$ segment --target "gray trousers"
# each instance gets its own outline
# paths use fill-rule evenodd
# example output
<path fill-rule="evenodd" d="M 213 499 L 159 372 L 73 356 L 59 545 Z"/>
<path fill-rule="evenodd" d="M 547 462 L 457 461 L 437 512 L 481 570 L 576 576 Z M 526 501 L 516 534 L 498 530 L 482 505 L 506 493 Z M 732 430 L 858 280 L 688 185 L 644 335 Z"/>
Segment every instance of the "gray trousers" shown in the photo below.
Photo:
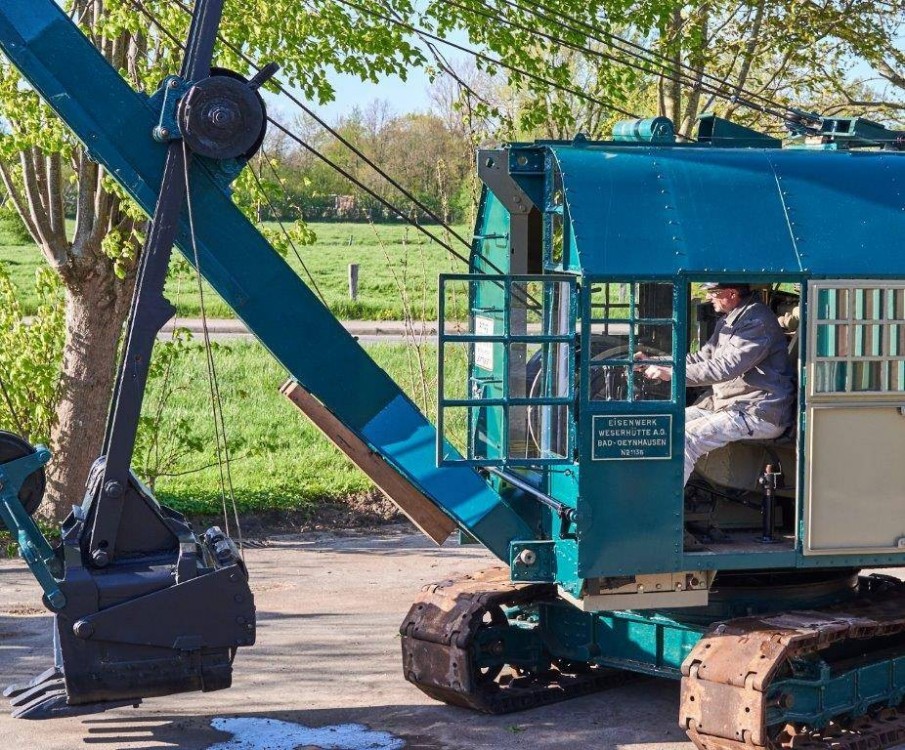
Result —
<path fill-rule="evenodd" d="M 712 411 L 696 406 L 690 406 L 685 409 L 685 433 L 684 482 L 687 483 L 697 460 L 711 451 L 735 441 L 746 439 L 771 439 L 781 436 L 786 429 L 749 414 L 733 410 Z"/>

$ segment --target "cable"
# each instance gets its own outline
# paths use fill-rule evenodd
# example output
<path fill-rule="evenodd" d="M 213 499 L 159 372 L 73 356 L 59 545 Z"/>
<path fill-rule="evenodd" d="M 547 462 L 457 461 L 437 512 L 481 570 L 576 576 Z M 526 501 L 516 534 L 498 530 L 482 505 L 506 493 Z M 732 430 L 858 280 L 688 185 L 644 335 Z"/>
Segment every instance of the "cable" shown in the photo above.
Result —
<path fill-rule="evenodd" d="M 504 273 L 498 266 L 473 248 L 472 244 L 445 222 L 425 205 L 322 119 L 277 81 L 274 81 L 280 92 L 317 122 L 341 143 L 347 147 L 425 213 L 488 265 L 493 270 L 500 274 Z M 434 236 L 421 225 L 395 206 L 389 203 L 326 157 L 320 152 L 302 141 L 280 124 L 268 117 L 269 121 L 288 136 L 344 176 L 354 184 L 367 192 L 417 230 L 439 244 L 457 259 L 470 266 L 470 261 L 456 251 L 447 243 Z M 221 42 L 247 64 L 256 69 L 260 66 L 228 41 L 219 36 Z M 157 26 L 161 27 L 160 22 L 141 5 L 140 0 L 129 0 Z M 192 11 L 177 0 L 172 1 L 186 13 L 191 15 Z M 182 49 L 182 44 L 174 39 L 175 44 Z M 172 40 L 172 35 L 165 31 Z"/>
<path fill-rule="evenodd" d="M 697 80 L 684 73 L 670 74 L 664 66 L 660 66 L 655 70 L 645 65 L 657 65 L 654 61 L 624 49 L 618 49 L 631 58 L 641 62 L 630 62 L 610 53 L 599 50 L 574 42 L 569 41 L 540 30 L 534 29 L 486 10 L 473 9 L 452 0 L 446 0 L 446 4 L 468 12 L 473 12 L 484 17 L 507 24 L 511 27 L 522 30 L 574 50 L 597 57 L 610 60 L 618 64 L 633 68 L 644 73 L 656 73 L 674 82 L 703 90 L 707 93 L 729 100 L 734 98 L 738 103 L 780 118 L 786 119 L 780 112 L 769 110 L 762 106 L 753 104 L 738 97 L 733 97 L 710 85 Z M 551 20 L 545 16 L 509 0 L 500 0 L 505 4 L 523 11 L 532 13 L 539 18 Z M 583 32 L 559 18 L 560 25 L 577 33 Z M 605 43 L 589 34 L 585 34 L 590 38 Z"/>
<path fill-rule="evenodd" d="M 380 196 L 363 183 L 312 146 L 304 141 L 279 122 L 268 116 L 268 121 L 291 139 L 314 155 L 358 187 L 366 192 L 414 228 L 445 249 L 454 257 L 470 266 L 470 261 L 444 241 L 436 237 L 396 206 Z M 450 227 L 438 218 L 438 222 L 448 231 L 469 247 L 475 256 L 481 259 L 490 269 L 502 275 L 506 274 L 501 268 L 476 250 Z M 406 191 L 381 170 L 357 149 L 342 138 L 319 118 L 314 118 L 373 167 L 380 174 L 406 194 Z M 155 25 L 162 29 L 160 22 L 141 5 L 139 0 L 128 0 Z M 248 64 L 254 67 L 259 66 L 218 35 L 219 40 L 241 57 Z M 527 306 L 529 301 L 538 307 L 540 303 L 527 293 L 524 299 L 519 300 Z M 191 15 L 192 11 L 187 8 L 178 0 L 173 0 L 183 11 Z M 306 112 L 310 111 L 295 98 L 290 96 L 290 99 Z M 173 39 L 178 48 L 185 49 L 183 44 Z M 412 200 L 418 205 L 422 205 L 413 196 Z M 284 88 L 278 84 L 281 91 L 285 92 Z M 172 39 L 172 35 L 164 31 Z"/>
<path fill-rule="evenodd" d="M 691 72 L 682 74 L 690 82 L 686 84 L 693 87 L 709 86 L 708 92 L 731 102 L 787 120 L 789 117 L 754 104 L 750 99 L 743 99 L 739 94 L 764 102 L 767 106 L 779 108 L 791 114 L 793 119 L 799 119 L 803 115 L 800 111 L 740 86 L 729 82 L 728 77 L 722 78 L 700 71 L 685 63 L 674 61 L 664 55 L 619 35 L 598 28 L 582 20 L 558 12 L 538 0 L 534 5 L 551 15 L 542 14 L 532 7 L 526 7 L 513 0 L 499 0 L 505 4 L 548 21 L 553 21 L 577 33 L 583 33 L 593 40 L 606 44 L 606 40 L 619 43 L 638 51 L 632 52 L 621 47 L 615 47 L 620 51 L 644 62 L 657 65 L 661 72 L 677 67 L 686 69 Z M 703 84 L 695 79 L 698 75 L 735 90 L 737 94 L 729 94 L 709 84 Z M 580 25 L 584 30 L 568 25 L 564 20 Z M 664 74 L 669 79 L 679 83 L 676 79 Z"/>
<path fill-rule="evenodd" d="M 227 536 L 229 536 L 229 523 L 226 505 L 227 486 L 235 520 L 239 550 L 241 555 L 243 548 L 241 525 L 232 482 L 229 451 L 223 414 L 222 401 L 209 334 L 199 254 L 194 224 L 189 177 L 189 169 L 190 161 L 188 147 L 183 139 L 182 148 L 184 163 L 184 174 L 186 198 L 186 210 L 198 284 L 204 346 L 207 363 L 209 387 L 214 421 L 215 438 L 221 489 L 221 499 Z"/>
<path fill-rule="evenodd" d="M 329 125 L 311 109 L 294 95 L 284 86 L 274 79 L 271 79 L 279 91 L 328 132 L 361 159 L 372 169 L 407 198 L 430 219 L 443 227 L 454 237 L 467 247 L 471 248 L 471 242 L 461 235 L 413 194 L 387 173 L 340 133 Z M 221 36 L 219 36 L 221 43 L 253 69 L 259 69 L 259 64 L 250 58 L 240 49 Z M 186 13 L 191 14 L 192 11 L 179 0 L 172 0 Z M 129 0 L 135 3 L 139 0 Z"/>
<path fill-rule="evenodd" d="M 381 176 L 408 198 L 430 218 L 434 220 L 472 251 L 472 244 L 463 237 L 365 155 L 356 147 L 338 133 L 280 84 L 275 82 L 279 90 L 343 144 L 364 161 Z M 284 133 L 359 187 L 367 192 L 405 221 L 445 249 L 458 259 L 469 265 L 468 260 L 449 245 L 436 237 L 400 209 L 379 196 L 316 149 L 303 142 L 290 131 L 268 116 L 269 121 Z M 136 8 L 167 35 L 181 50 L 185 46 L 161 26 L 161 22 L 143 6 L 139 0 L 128 0 Z M 220 41 L 247 64 L 255 68 L 260 67 L 231 43 L 219 36 Z M 488 265 L 499 273 L 504 273 L 499 268 L 479 253 L 475 252 L 476 256 L 483 259 Z M 191 15 L 192 11 L 178 0 L 171 0 L 184 12 Z"/>
<path fill-rule="evenodd" d="M 609 101 L 599 99 L 577 89 L 560 85 L 548 79 L 477 51 L 450 41 L 407 23 L 398 20 L 390 16 L 375 10 L 369 9 L 349 0 L 335 0 L 340 4 L 381 19 L 417 34 L 465 53 L 489 63 L 506 69 L 544 84 L 552 88 L 557 89 L 602 106 L 607 107 L 629 118 L 640 119 L 639 115 L 630 112 Z"/>
<path fill-rule="evenodd" d="M 276 208 L 264 188 L 258 175 L 254 170 L 253 166 L 249 160 L 248 166 L 254 180 L 258 188 L 264 197 L 284 235 L 302 268 L 306 274 L 317 295 L 325 307 L 329 307 L 312 274 L 305 263 L 291 236 L 282 221 L 279 217 Z M 265 153 L 262 146 L 262 156 L 266 162 L 268 161 Z M 284 197 L 288 199 L 288 194 L 284 189 Z"/>
<path fill-rule="evenodd" d="M 355 185 L 366 192 L 387 208 L 402 218 L 408 220 L 404 213 L 396 206 L 392 204 L 356 178 L 346 170 L 331 160 L 280 123 L 269 116 L 268 121 L 291 139 L 317 157 Z M 414 227 L 445 249 L 456 258 L 469 265 L 469 260 L 455 250 L 447 243 L 431 234 L 419 224 L 408 222 Z M 528 301 L 532 302 L 540 310 L 540 303 L 525 291 L 525 297 L 520 299 L 518 294 L 513 293 L 514 297 L 527 306 Z M 487 258 L 476 253 L 488 266 L 499 274 L 506 275 L 504 271 Z"/>

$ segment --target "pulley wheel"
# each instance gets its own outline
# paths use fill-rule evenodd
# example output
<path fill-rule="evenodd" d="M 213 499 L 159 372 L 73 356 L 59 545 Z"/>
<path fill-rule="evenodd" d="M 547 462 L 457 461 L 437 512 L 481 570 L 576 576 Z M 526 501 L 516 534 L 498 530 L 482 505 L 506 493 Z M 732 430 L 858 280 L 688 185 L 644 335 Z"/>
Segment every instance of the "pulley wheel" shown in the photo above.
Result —
<path fill-rule="evenodd" d="M 240 74 L 224 69 L 213 68 L 211 76 L 192 85 L 179 105 L 177 114 L 183 139 L 192 151 L 202 156 L 219 160 L 251 157 L 262 144 L 266 128 L 266 110 L 262 97 Z"/>
<path fill-rule="evenodd" d="M 46 476 L 43 466 L 27 477 L 20 490 L 18 498 L 28 514 L 33 515 L 38 508 L 44 495 L 46 484 Z M 36 453 L 34 447 L 22 438 L 10 432 L 0 431 L 0 465 Z"/>

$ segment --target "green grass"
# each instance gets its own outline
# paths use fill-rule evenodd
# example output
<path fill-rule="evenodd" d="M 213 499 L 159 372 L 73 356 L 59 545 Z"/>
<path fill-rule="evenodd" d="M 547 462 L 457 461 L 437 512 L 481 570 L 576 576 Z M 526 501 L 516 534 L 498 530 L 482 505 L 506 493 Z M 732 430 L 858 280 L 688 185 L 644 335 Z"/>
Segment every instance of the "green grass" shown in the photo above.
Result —
<path fill-rule="evenodd" d="M 38 306 L 39 300 L 35 290 L 35 274 L 40 265 L 45 262 L 38 249 L 32 245 L 8 244 L 9 238 L 0 232 L 0 264 L 5 265 L 11 280 L 17 289 L 26 314 L 33 314 Z"/>
<path fill-rule="evenodd" d="M 409 297 L 413 318 L 435 320 L 437 316 L 437 275 L 444 272 L 467 272 L 466 266 L 414 228 L 393 224 L 320 223 L 310 225 L 317 236 L 316 244 L 298 248 L 300 256 L 333 313 L 341 319 L 370 320 L 398 320 L 404 317 L 403 296 Z M 38 250 L 0 232 L 0 262 L 7 263 L 13 280 L 18 288 L 27 314 L 34 312 L 37 302 L 33 289 L 34 271 L 43 260 Z M 183 262 L 172 266 L 166 292 L 182 317 L 200 316 L 200 305 L 195 276 Z M 233 313 L 208 287 L 205 296 L 205 306 L 208 317 L 222 318 L 233 317 Z M 356 301 L 349 300 L 348 291 L 348 266 L 351 262 L 359 264 L 359 295 Z M 310 287 L 312 282 L 291 250 L 286 259 L 289 264 Z M 467 256 L 467 250 L 456 241 L 444 237 L 439 229 L 432 227 L 431 231 Z M 457 232 L 468 237 L 471 231 L 459 225 Z M 268 224 L 269 229 L 278 230 L 278 224 Z"/>
<path fill-rule="evenodd" d="M 285 371 L 256 343 L 240 342 L 215 350 L 218 377 L 231 456 L 231 475 L 235 498 L 241 512 L 259 510 L 310 511 L 319 500 L 336 500 L 370 490 L 371 482 L 340 453 L 277 389 L 286 379 Z M 204 452 L 187 456 L 172 468 L 177 476 L 159 478 L 154 493 L 163 501 L 184 512 L 194 514 L 216 514 L 222 512 L 218 467 L 197 468 L 214 463 L 214 426 L 210 407 L 207 372 L 201 347 L 196 345 L 179 360 L 178 375 L 172 381 L 171 407 L 161 422 L 168 426 L 164 433 L 168 438 L 183 417 L 204 446 Z M 368 347 L 369 354 L 421 405 L 418 369 L 413 346 L 380 344 Z M 436 391 L 436 347 L 427 346 L 424 353 L 430 394 Z M 159 381 L 149 391 L 145 413 L 152 411 L 160 393 Z M 464 362 L 458 362 L 450 377 L 464 380 Z M 430 405 L 426 411 L 433 420 L 435 405 Z"/>

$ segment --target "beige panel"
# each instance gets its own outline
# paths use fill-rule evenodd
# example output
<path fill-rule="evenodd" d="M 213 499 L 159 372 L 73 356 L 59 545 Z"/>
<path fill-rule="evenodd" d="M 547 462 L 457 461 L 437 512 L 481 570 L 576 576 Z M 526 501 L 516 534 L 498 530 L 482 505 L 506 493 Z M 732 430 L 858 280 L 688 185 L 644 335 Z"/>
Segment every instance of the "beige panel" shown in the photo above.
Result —
<path fill-rule="evenodd" d="M 896 406 L 847 406 L 811 407 L 808 416 L 809 443 L 806 553 L 817 553 L 904 551 L 905 547 L 905 418 Z"/>

